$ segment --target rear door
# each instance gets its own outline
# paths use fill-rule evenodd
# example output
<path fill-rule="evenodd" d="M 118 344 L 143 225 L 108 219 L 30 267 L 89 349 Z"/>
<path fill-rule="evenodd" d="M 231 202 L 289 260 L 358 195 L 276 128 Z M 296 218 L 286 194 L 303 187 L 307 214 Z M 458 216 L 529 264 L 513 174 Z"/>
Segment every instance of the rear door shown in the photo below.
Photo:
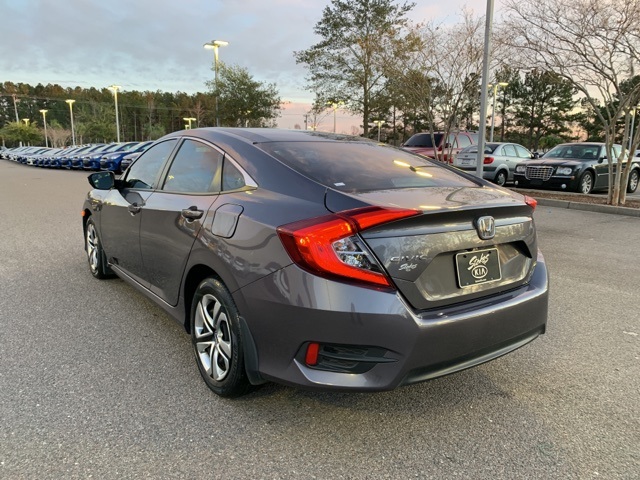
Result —
<path fill-rule="evenodd" d="M 180 144 L 176 153 L 160 186 L 147 200 L 143 209 L 140 228 L 140 242 L 142 261 L 147 272 L 151 290 L 172 306 L 177 304 L 182 277 L 191 249 L 209 209 L 218 198 L 221 187 L 221 176 L 223 153 L 207 143 L 191 138 L 184 138 Z"/>

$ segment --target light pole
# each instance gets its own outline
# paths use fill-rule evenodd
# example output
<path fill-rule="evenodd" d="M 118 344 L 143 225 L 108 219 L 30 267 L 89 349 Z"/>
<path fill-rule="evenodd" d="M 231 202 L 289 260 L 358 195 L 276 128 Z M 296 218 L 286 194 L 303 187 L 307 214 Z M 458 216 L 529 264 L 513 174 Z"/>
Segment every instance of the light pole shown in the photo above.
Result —
<path fill-rule="evenodd" d="M 213 40 L 210 42 L 206 43 L 203 45 L 205 49 L 214 49 L 214 60 L 215 82 L 216 95 L 215 98 L 215 104 L 216 126 L 218 127 L 220 126 L 219 122 L 218 101 L 218 48 L 221 46 L 226 46 L 230 43 L 222 40 Z"/>
<path fill-rule="evenodd" d="M 377 141 L 380 142 L 380 133 L 381 125 L 385 122 L 381 120 L 375 120 L 373 123 L 377 125 L 378 129 L 377 136 Z"/>
<path fill-rule="evenodd" d="M 493 95 L 492 112 L 491 123 L 490 138 L 490 142 L 494 142 L 494 134 L 495 112 L 495 106 L 498 87 L 505 87 L 509 84 L 505 82 L 500 82 L 494 85 L 490 84 L 488 85 L 490 88 L 493 87 Z"/>
<path fill-rule="evenodd" d="M 115 108 L 116 123 L 117 135 L 117 141 L 119 144 L 120 140 L 120 128 L 119 124 L 118 103 L 118 90 L 122 87 L 118 85 L 115 85 L 115 84 L 108 87 L 109 89 L 113 90 L 114 94 Z"/>
<path fill-rule="evenodd" d="M 16 123 L 19 123 L 20 120 L 19 119 L 17 107 L 17 102 L 20 101 L 16 99 L 16 95 L 14 93 L 12 96 L 14 104 L 14 109 L 16 121 Z"/>
<path fill-rule="evenodd" d="M 631 126 L 629 134 L 629 143 L 628 147 L 629 153 L 629 158 L 633 157 L 633 152 L 631 152 L 632 142 L 634 135 L 634 129 L 635 117 L 637 113 L 638 107 L 636 106 L 631 109 L 632 118 L 631 121 Z"/>
<path fill-rule="evenodd" d="M 39 112 L 42 113 L 43 119 L 44 130 L 45 142 L 45 146 L 48 147 L 47 127 L 46 118 L 46 113 L 49 111 L 46 109 L 40 109 Z"/>
<path fill-rule="evenodd" d="M 327 105 L 330 105 L 333 109 L 333 133 L 336 133 L 336 112 L 339 106 L 344 104 L 344 102 L 340 101 L 338 102 L 327 102 Z"/>
<path fill-rule="evenodd" d="M 183 120 L 188 122 L 189 123 L 185 125 L 185 129 L 191 129 L 192 127 L 192 121 L 196 121 L 196 118 L 190 117 L 183 117 Z"/>
<path fill-rule="evenodd" d="M 71 99 L 68 99 L 64 101 L 69 104 L 70 112 L 71 125 L 72 135 L 72 145 L 75 146 L 76 144 L 75 135 L 74 124 L 73 113 L 73 109 L 72 107 L 75 100 Z"/>

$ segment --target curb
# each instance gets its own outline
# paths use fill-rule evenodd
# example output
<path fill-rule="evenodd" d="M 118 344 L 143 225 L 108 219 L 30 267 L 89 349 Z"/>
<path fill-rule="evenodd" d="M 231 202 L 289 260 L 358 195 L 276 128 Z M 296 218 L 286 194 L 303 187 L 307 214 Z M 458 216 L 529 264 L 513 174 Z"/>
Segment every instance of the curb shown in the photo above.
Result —
<path fill-rule="evenodd" d="M 592 204 L 552 199 L 540 198 L 536 198 L 534 193 L 533 197 L 537 199 L 538 205 L 570 209 L 600 213 L 616 214 L 640 218 L 640 209 L 607 205 Z"/>

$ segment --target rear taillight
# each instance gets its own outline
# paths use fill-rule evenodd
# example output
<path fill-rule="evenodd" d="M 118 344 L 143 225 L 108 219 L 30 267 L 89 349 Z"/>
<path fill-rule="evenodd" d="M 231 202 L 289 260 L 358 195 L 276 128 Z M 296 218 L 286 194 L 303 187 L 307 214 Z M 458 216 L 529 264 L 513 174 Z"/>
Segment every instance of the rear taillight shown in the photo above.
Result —
<path fill-rule="evenodd" d="M 340 278 L 389 288 L 392 284 L 374 257 L 357 234 L 368 228 L 419 214 L 418 210 L 371 207 L 365 207 L 300 221 L 278 227 L 277 232 L 291 259 L 299 266 L 310 272 L 323 277 Z"/>
<path fill-rule="evenodd" d="M 538 203 L 537 200 L 531 197 L 527 196 L 525 196 L 525 203 L 530 206 L 534 211 Z"/>
<path fill-rule="evenodd" d="M 494 159 L 493 157 L 484 157 L 484 159 L 483 163 L 485 164 L 489 164 L 493 163 Z"/>

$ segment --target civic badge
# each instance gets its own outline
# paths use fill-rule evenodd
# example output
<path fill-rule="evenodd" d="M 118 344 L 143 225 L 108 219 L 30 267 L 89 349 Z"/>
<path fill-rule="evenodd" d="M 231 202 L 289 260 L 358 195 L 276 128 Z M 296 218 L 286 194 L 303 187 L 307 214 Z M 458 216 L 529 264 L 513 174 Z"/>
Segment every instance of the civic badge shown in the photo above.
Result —
<path fill-rule="evenodd" d="M 478 218 L 475 225 L 478 233 L 479 238 L 483 240 L 489 240 L 495 237 L 495 221 L 493 217 L 489 216 L 484 216 Z"/>

